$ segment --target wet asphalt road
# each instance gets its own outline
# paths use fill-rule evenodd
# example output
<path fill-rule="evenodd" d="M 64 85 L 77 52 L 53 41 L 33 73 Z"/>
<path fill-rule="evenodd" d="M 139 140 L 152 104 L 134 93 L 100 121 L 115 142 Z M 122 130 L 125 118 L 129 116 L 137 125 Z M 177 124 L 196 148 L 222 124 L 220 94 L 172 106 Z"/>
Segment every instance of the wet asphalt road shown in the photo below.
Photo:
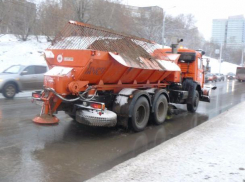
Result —
<path fill-rule="evenodd" d="M 149 125 L 144 132 L 136 133 L 126 131 L 116 128 L 95 128 L 89 127 L 76 123 L 69 117 L 63 113 L 58 114 L 60 121 L 59 125 L 51 126 L 42 126 L 32 123 L 31 119 L 40 112 L 40 107 L 31 103 L 31 98 L 25 96 L 16 98 L 12 100 L 6 100 L 0 97 L 0 181 L 38 182 L 47 181 L 57 182 L 64 181 L 75 181 L 73 182 L 83 181 L 109 169 L 118 164 L 154 147 L 159 144 L 192 128 L 223 112 L 237 104 L 245 100 L 245 83 L 240 83 L 236 81 L 229 81 L 227 82 L 221 82 L 217 83 L 217 90 L 211 92 L 211 103 L 199 103 L 199 107 L 197 113 L 193 114 L 183 111 L 183 113 L 167 121 L 160 126 Z M 179 108 L 186 109 L 185 106 L 178 105 Z"/>

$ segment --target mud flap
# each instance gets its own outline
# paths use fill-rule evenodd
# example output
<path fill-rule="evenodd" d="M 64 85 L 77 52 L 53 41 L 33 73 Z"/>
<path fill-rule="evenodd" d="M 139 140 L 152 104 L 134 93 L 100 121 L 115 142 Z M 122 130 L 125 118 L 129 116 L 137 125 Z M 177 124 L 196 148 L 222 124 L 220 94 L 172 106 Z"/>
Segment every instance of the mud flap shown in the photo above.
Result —
<path fill-rule="evenodd" d="M 177 108 L 175 105 L 171 104 L 168 105 L 168 110 L 166 119 L 168 119 L 168 120 L 173 118 L 174 115 L 178 115 L 178 114 L 182 113 L 182 110 Z"/>

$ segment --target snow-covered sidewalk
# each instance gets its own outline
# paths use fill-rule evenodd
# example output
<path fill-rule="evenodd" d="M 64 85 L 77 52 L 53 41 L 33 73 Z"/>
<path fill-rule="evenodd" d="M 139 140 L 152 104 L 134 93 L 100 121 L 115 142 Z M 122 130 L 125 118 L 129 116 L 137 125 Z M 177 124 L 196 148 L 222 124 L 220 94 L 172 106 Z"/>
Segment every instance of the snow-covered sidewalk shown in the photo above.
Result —
<path fill-rule="evenodd" d="M 115 167 L 108 171 L 88 180 L 88 182 L 126 182 L 147 182 L 152 181 L 156 182 L 171 181 L 176 182 L 185 181 L 189 182 L 206 181 L 229 181 L 245 182 L 245 102 L 240 104 L 216 117 L 166 142 L 146 152 Z"/>

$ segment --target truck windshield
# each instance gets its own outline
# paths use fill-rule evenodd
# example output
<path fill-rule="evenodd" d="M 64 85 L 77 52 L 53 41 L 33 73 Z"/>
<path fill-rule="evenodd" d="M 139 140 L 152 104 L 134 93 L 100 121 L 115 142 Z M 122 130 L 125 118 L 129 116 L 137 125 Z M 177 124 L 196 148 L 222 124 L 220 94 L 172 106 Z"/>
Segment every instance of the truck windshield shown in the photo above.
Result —
<path fill-rule="evenodd" d="M 5 73 L 15 74 L 19 73 L 22 67 L 21 65 L 16 65 L 12 66 L 8 68 L 4 71 L 2 72 Z"/>
<path fill-rule="evenodd" d="M 245 74 L 245 68 L 239 68 L 241 69 L 237 69 L 237 74 Z"/>

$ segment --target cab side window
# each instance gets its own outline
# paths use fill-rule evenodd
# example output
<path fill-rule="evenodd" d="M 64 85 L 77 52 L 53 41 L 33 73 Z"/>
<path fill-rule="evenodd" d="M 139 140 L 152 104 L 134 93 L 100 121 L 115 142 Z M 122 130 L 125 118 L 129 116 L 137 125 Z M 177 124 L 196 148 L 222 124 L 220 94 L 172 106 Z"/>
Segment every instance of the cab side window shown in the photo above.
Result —
<path fill-rule="evenodd" d="M 43 74 L 47 72 L 47 67 L 43 66 L 35 66 L 35 74 Z"/>
<path fill-rule="evenodd" d="M 202 69 L 202 61 L 199 57 L 198 60 L 198 69 Z"/>
<path fill-rule="evenodd" d="M 35 74 L 35 67 L 33 66 L 30 66 L 26 67 L 23 71 L 24 74 L 27 75 Z"/>

